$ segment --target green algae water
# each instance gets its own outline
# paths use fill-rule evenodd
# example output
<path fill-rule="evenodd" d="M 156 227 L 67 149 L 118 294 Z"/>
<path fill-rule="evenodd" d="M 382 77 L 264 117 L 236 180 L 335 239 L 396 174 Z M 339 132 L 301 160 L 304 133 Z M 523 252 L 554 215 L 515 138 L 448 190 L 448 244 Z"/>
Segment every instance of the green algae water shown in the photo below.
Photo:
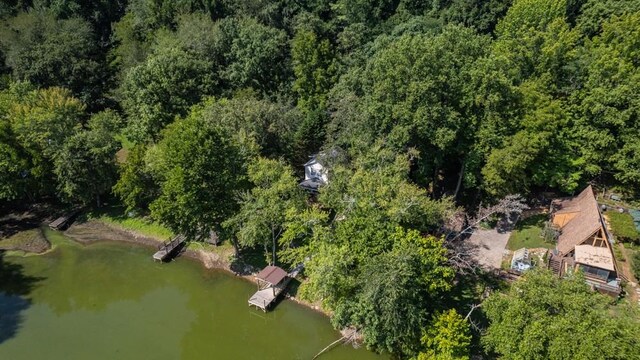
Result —
<path fill-rule="evenodd" d="M 255 285 L 222 271 L 205 270 L 198 263 L 182 258 L 169 264 L 154 263 L 151 258 L 152 250 L 131 244 L 104 242 L 83 246 L 65 238 L 58 233 L 47 232 L 55 245 L 51 252 L 38 256 L 3 256 L 0 260 L 0 360 L 41 359 L 292 359 L 310 359 L 325 346 L 341 336 L 332 329 L 326 317 L 290 301 L 281 301 L 273 312 L 265 313 L 248 307 L 247 300 L 255 290 Z M 381 359 L 386 357 L 349 346 L 340 346 L 323 355 L 319 359 L 350 360 Z"/>

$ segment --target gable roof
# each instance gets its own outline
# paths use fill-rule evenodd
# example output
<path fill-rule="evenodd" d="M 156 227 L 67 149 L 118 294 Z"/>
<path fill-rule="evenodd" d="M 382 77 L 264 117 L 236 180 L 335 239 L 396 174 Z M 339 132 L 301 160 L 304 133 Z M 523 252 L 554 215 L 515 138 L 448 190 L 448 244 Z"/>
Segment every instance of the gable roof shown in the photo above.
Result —
<path fill-rule="evenodd" d="M 276 285 L 282 281 L 287 275 L 287 274 L 282 268 L 275 266 L 270 265 L 266 267 L 256 275 L 257 278 L 266 282 L 272 285 Z"/>
<path fill-rule="evenodd" d="M 570 213 L 576 213 L 576 215 L 561 228 L 561 233 L 558 238 L 557 248 L 560 253 L 565 254 L 571 251 L 578 245 L 598 231 L 602 226 L 600 214 L 597 202 L 594 195 L 592 187 L 590 185 L 576 197 L 565 199 L 558 199 L 553 201 L 552 206 L 557 209 L 553 214 Z"/>

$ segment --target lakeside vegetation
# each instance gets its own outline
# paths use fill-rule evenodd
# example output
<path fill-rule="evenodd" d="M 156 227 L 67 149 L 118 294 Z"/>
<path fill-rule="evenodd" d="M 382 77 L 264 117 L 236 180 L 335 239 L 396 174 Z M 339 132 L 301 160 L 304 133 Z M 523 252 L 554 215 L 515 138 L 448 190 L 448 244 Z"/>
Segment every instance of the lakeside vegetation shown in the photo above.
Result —
<path fill-rule="evenodd" d="M 170 238 L 173 234 L 171 230 L 165 227 L 149 218 L 145 218 L 133 215 L 128 216 L 123 206 L 113 206 L 109 207 L 106 207 L 94 209 L 86 215 L 88 220 L 98 220 L 121 228 L 125 230 L 130 230 L 145 236 L 158 239 L 160 241 L 165 241 Z"/>
<path fill-rule="evenodd" d="M 523 199 L 546 189 L 569 195 L 592 183 L 614 187 L 631 199 L 640 195 L 640 44 L 640 0 L 467 0 L 418 2 L 405 0 L 222 1 L 125 0 L 25 0 L 0 3 L 0 205 L 52 201 L 90 209 L 89 217 L 161 239 L 180 233 L 195 241 L 205 241 L 214 232 L 241 258 L 289 267 L 304 262 L 307 269 L 297 294 L 310 302 L 323 305 L 336 329 L 357 328 L 368 348 L 403 358 L 436 359 L 469 359 L 472 355 L 505 359 L 639 359 L 640 316 L 590 291 L 579 276 L 561 282 L 543 270 L 532 271 L 506 289 L 488 278 L 460 248 L 459 231 L 490 207 L 495 219 L 521 210 Z M 302 166 L 312 154 L 318 154 L 330 178 L 313 196 L 301 189 Z M 525 220 L 513 234 L 508 248 L 548 246 L 539 235 L 538 217 Z M 612 227 L 626 239 L 628 221 L 613 216 Z"/>

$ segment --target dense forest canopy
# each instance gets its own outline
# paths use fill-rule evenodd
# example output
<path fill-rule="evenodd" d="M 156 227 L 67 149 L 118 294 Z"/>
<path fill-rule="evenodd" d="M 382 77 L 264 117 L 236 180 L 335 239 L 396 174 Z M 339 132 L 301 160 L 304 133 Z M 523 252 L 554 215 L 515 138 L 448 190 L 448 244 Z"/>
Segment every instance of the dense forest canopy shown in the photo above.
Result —
<path fill-rule="evenodd" d="M 238 250 L 260 247 L 271 262 L 286 264 L 308 263 L 301 295 L 331 311 L 335 326 L 360 328 L 370 349 L 423 359 L 467 359 L 472 351 L 507 358 L 637 358 L 624 327 L 639 326 L 627 320 L 583 335 L 586 343 L 616 335 L 622 344 L 602 352 L 558 346 L 515 350 L 511 331 L 542 338 L 523 319 L 518 330 L 505 323 L 504 314 L 525 303 L 528 292 L 555 296 L 551 288 L 578 293 L 569 299 L 590 308 L 583 324 L 592 326 L 610 310 L 597 295 L 581 291 L 580 281 L 561 286 L 537 273 L 523 289 L 489 299 L 485 315 L 491 326 L 481 344 L 474 338 L 462 308 L 455 309 L 459 276 L 443 237 L 454 214 L 516 194 L 529 195 L 547 189 L 570 195 L 591 182 L 613 187 L 629 197 L 640 196 L 640 0 L 318 0 L 302 1 L 276 0 L 12 0 L 0 2 L 0 203 L 52 201 L 98 207 L 106 199 L 120 203 L 133 213 L 146 215 L 193 239 L 204 239 L 214 230 Z M 325 154 L 330 180 L 312 199 L 297 186 L 308 155 Z M 550 322 L 563 321 L 577 311 L 554 299 L 562 311 L 550 312 L 531 304 L 530 314 L 544 313 Z"/>

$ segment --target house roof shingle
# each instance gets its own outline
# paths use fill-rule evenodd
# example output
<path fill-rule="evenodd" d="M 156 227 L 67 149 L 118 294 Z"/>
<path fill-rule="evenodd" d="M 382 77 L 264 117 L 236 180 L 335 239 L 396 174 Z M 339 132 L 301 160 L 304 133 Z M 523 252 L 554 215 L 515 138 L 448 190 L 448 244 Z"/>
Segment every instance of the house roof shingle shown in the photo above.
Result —
<path fill-rule="evenodd" d="M 562 199 L 554 200 L 553 205 L 556 209 L 555 214 L 574 212 L 578 213 L 570 221 L 561 228 L 561 233 L 558 238 L 557 248 L 560 253 L 565 254 L 571 251 L 578 245 L 591 236 L 601 228 L 601 220 L 597 202 L 594 195 L 592 187 L 590 185 L 577 196 L 569 199 Z"/>
<path fill-rule="evenodd" d="M 266 267 L 256 275 L 257 278 L 266 282 L 272 285 L 276 285 L 282 281 L 287 275 L 286 271 L 279 267 L 270 265 Z"/>

